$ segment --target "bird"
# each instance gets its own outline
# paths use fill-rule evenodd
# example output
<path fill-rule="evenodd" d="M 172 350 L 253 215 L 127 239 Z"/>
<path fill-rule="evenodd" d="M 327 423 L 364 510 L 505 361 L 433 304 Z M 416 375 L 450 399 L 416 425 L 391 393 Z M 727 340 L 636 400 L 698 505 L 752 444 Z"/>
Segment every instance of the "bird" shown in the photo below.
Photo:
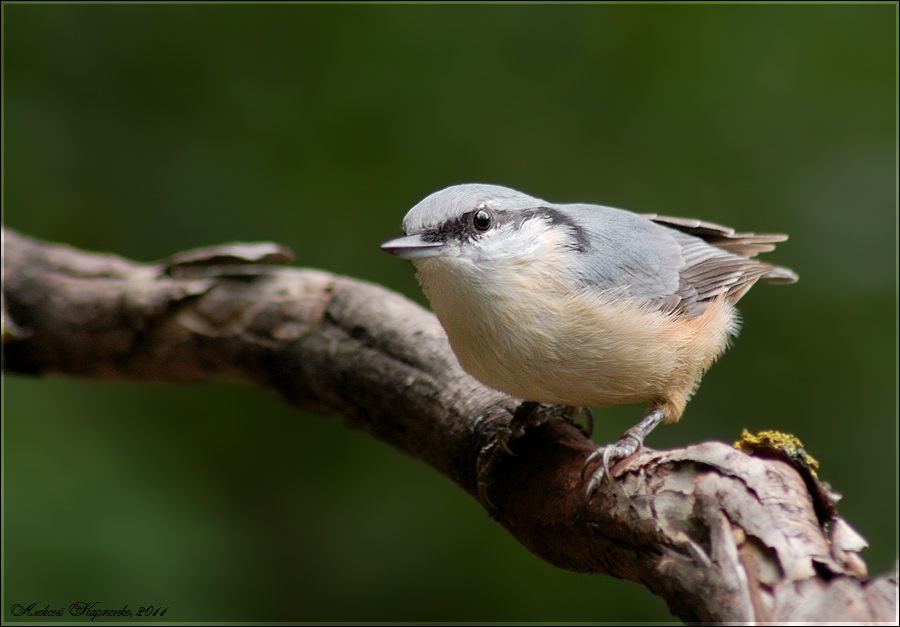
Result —
<path fill-rule="evenodd" d="M 402 223 L 403 236 L 383 243 L 382 250 L 413 262 L 418 280 L 445 332 L 462 368 L 483 384 L 529 403 L 589 408 L 639 402 L 648 403 L 647 414 L 615 443 L 594 450 L 583 467 L 600 462 L 587 481 L 587 498 L 609 474 L 610 465 L 635 453 L 658 423 L 678 421 L 705 373 L 739 331 L 740 319 L 735 304 L 757 281 L 780 284 L 798 281 L 795 272 L 753 258 L 787 239 L 787 235 L 744 233 L 710 222 L 634 212 L 595 204 L 556 204 L 500 185 L 460 184 L 433 193 L 410 209 Z"/>

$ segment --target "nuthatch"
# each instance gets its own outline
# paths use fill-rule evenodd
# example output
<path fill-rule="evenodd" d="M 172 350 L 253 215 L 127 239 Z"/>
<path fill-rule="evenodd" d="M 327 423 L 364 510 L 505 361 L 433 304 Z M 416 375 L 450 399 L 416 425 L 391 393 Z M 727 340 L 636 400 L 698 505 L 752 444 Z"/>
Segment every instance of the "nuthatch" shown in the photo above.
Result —
<path fill-rule="evenodd" d="M 740 233 L 719 225 L 697 220 L 638 214 L 623 210 L 590 204 L 554 204 L 499 185 L 469 184 L 453 186 L 432 194 L 411 209 L 403 220 L 404 237 L 387 241 L 381 248 L 413 262 L 420 282 L 462 367 L 486 385 L 526 401 L 580 407 L 649 402 L 650 411 L 615 444 L 596 450 L 584 465 L 601 460 L 588 485 L 588 496 L 599 484 L 611 464 L 638 451 L 645 437 L 660 421 L 677 422 L 703 375 L 737 332 L 740 322 L 734 304 L 757 281 L 788 284 L 797 280 L 795 273 L 751 258 L 774 249 L 773 243 L 787 240 L 787 235 Z"/>

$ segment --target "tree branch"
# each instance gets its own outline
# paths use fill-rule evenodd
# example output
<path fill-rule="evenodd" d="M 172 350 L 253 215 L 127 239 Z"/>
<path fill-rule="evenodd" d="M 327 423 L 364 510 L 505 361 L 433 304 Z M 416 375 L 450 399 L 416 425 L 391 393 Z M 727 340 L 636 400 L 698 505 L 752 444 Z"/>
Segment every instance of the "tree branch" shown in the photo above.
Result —
<path fill-rule="evenodd" d="M 483 386 L 461 370 L 435 317 L 401 296 L 378 286 L 321 272 L 274 266 L 289 261 L 291 253 L 272 244 L 235 244 L 183 253 L 150 265 L 40 242 L 3 230 L 3 370 L 25 374 L 57 373 L 92 378 L 173 381 L 240 380 L 275 390 L 298 407 L 339 416 L 443 472 L 475 498 L 479 498 L 477 467 L 482 451 L 496 443 L 518 401 Z M 642 583 L 666 600 L 672 612 L 686 621 L 893 621 L 897 610 L 897 577 L 866 580 L 865 565 L 858 554 L 865 542 L 835 513 L 827 493 L 790 463 L 712 442 L 673 451 L 642 451 L 614 467 L 615 484 L 604 483 L 586 507 L 580 468 L 595 445 L 571 422 L 555 418 L 512 442 L 515 457 L 497 456 L 490 468 L 487 511 L 530 550 L 555 566 L 585 573 L 604 573 Z"/>

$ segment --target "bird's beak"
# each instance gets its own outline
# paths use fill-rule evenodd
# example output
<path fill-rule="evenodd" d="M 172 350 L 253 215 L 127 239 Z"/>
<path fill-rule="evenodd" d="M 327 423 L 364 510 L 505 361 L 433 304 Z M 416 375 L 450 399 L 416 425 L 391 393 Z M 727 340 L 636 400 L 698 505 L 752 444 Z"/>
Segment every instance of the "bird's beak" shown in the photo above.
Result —
<path fill-rule="evenodd" d="M 442 243 L 438 242 L 430 242 L 423 240 L 420 235 L 411 235 L 409 236 L 393 239 L 386 242 L 381 246 L 382 250 L 408 260 L 417 260 L 436 257 L 441 255 L 444 247 Z"/>

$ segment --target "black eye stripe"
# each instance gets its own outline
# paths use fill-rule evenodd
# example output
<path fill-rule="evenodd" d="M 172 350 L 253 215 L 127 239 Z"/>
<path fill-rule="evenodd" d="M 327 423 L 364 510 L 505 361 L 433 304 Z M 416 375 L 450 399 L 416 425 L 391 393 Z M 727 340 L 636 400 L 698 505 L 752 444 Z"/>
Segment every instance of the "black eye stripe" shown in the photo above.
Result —
<path fill-rule="evenodd" d="M 562 212 L 553 208 L 540 206 L 531 209 L 509 210 L 490 209 L 482 205 L 440 225 L 421 230 L 421 236 L 425 241 L 436 242 L 446 242 L 454 240 L 461 243 L 471 239 L 477 233 L 484 232 L 494 227 L 519 229 L 527 221 L 533 219 L 543 219 L 555 225 L 561 226 L 571 233 L 574 241 L 571 247 L 581 253 L 590 249 L 590 243 L 582 228 Z M 486 215 L 487 221 L 479 217 L 480 213 Z"/>

